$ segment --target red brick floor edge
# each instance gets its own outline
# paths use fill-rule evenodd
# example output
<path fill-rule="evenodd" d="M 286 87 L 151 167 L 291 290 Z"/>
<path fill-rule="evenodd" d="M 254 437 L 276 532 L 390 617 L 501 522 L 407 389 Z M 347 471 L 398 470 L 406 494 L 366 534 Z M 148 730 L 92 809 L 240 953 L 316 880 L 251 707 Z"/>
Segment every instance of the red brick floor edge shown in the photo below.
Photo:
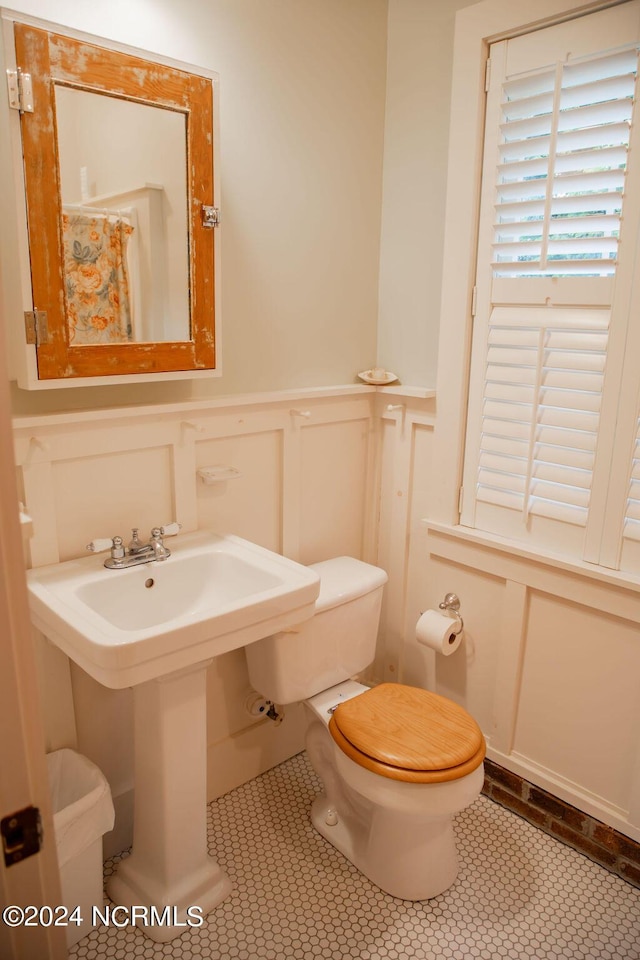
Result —
<path fill-rule="evenodd" d="M 485 760 L 485 780 L 482 792 L 485 796 L 506 807 L 552 836 L 580 852 L 636 887 L 640 888 L 640 844 L 508 770 L 489 760 Z"/>

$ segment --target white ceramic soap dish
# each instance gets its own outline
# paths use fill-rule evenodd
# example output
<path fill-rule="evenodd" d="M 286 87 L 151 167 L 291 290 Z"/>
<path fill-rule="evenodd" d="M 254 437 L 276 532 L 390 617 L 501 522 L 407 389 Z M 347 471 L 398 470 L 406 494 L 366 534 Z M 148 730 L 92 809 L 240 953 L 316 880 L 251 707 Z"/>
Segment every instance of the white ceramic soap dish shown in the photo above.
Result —
<path fill-rule="evenodd" d="M 398 379 L 397 375 L 391 372 L 379 368 L 375 368 L 358 373 L 358 377 L 367 384 L 376 385 L 387 385 L 392 383 Z"/>

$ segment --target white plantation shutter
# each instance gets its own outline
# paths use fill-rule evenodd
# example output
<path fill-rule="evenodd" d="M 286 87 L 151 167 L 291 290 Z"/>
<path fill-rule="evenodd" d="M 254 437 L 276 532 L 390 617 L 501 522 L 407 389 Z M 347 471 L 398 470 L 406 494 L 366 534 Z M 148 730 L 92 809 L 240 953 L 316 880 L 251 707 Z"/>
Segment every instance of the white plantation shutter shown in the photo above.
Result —
<path fill-rule="evenodd" d="M 619 530 L 618 541 L 636 542 L 640 570 L 640 434 L 637 442 L 628 495 L 621 495 L 629 462 L 629 416 L 620 417 L 621 396 L 629 390 L 629 377 L 640 378 L 627 348 L 635 336 L 629 317 L 635 289 L 635 247 L 640 225 L 640 141 L 634 114 L 640 41 L 640 2 L 634 1 L 490 46 L 491 80 L 487 98 L 476 286 L 461 524 L 533 545 L 616 566 L 621 552 L 603 532 L 607 520 Z M 622 470 L 615 485 L 608 480 L 613 459 Z"/>
<path fill-rule="evenodd" d="M 599 421 L 608 332 L 608 311 L 531 309 L 496 307 L 490 317 L 476 499 L 510 508 L 525 515 L 540 515 L 578 525 L 586 524 Z"/>
<path fill-rule="evenodd" d="M 505 81 L 502 90 L 502 116 L 497 179 L 493 267 L 496 276 L 612 276 L 615 270 L 638 55 L 635 45 L 623 51 L 556 66 L 552 69 Z"/>

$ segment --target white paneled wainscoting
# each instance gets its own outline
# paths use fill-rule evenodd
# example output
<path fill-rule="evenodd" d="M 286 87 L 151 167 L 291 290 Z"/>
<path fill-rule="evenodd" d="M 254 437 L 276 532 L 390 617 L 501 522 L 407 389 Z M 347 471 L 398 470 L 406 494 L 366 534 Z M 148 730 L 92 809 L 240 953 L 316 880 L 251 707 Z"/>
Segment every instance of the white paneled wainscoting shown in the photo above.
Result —
<path fill-rule="evenodd" d="M 423 388 L 348 386 L 16 418 L 14 422 L 19 488 L 33 527 L 26 548 L 28 564 L 37 566 L 83 555 L 89 540 L 140 531 L 178 519 L 186 532 L 199 528 L 237 534 L 306 564 L 346 553 L 381 565 L 388 573 L 377 657 L 366 680 L 400 680 L 433 689 L 464 705 L 482 725 L 490 759 L 633 839 L 640 840 L 640 582 L 584 564 L 546 557 L 433 520 L 431 490 L 440 468 L 434 457 L 435 396 Z M 74 746 L 97 763 L 110 781 L 117 812 L 116 830 L 105 838 L 105 855 L 116 854 L 130 844 L 133 771 L 130 692 L 102 689 L 42 638 L 37 636 L 48 749 Z M 208 671 L 208 793 L 211 801 L 302 750 L 304 728 L 300 708 L 287 708 L 282 724 L 251 716 L 245 706 L 250 690 L 242 650 L 219 657 Z M 454 654 L 443 658 L 415 642 L 415 624 L 422 610 L 436 607 L 447 591 L 459 594 L 466 638 Z M 233 467 L 229 476 L 209 485 L 198 478 L 198 469 L 208 466 Z"/>
<path fill-rule="evenodd" d="M 85 555 L 85 545 L 97 537 L 122 536 L 126 543 L 134 526 L 144 538 L 152 527 L 179 520 L 185 533 L 199 528 L 238 535 L 306 564 L 344 553 L 375 559 L 377 428 L 374 412 L 375 391 L 368 385 L 234 398 L 22 418 L 14 421 L 20 492 L 33 523 L 28 550 L 31 565 L 37 566 Z M 115 835 L 105 837 L 105 852 L 118 852 L 130 842 L 133 774 L 131 690 L 115 691 L 100 686 L 44 639 L 38 636 L 48 750 L 71 745 L 97 763 L 110 782 L 117 813 Z M 250 688 L 242 649 L 217 658 L 208 671 L 208 787 L 211 800 L 302 749 L 304 732 L 300 708 L 290 708 L 280 725 L 251 716 L 246 707 Z M 231 467 L 228 478 L 207 485 L 197 476 L 200 467 Z"/>

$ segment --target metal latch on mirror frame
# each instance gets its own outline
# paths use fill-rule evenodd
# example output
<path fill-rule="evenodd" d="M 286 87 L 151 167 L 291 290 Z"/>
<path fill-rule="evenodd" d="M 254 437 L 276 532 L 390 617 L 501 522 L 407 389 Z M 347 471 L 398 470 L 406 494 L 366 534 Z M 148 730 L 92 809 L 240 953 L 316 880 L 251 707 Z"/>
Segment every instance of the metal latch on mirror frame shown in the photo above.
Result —
<path fill-rule="evenodd" d="M 46 311 L 34 310 L 24 312 L 26 340 L 27 344 L 41 345 L 49 342 L 48 327 L 48 319 Z"/>
<path fill-rule="evenodd" d="M 219 208 L 202 204 L 202 225 L 206 228 L 214 228 L 220 225 L 220 213 Z"/>
<path fill-rule="evenodd" d="M 9 105 L 11 109 L 19 110 L 22 113 L 34 113 L 32 85 L 32 79 L 30 74 L 19 69 L 15 70 L 6 69 L 9 100 Z"/>

